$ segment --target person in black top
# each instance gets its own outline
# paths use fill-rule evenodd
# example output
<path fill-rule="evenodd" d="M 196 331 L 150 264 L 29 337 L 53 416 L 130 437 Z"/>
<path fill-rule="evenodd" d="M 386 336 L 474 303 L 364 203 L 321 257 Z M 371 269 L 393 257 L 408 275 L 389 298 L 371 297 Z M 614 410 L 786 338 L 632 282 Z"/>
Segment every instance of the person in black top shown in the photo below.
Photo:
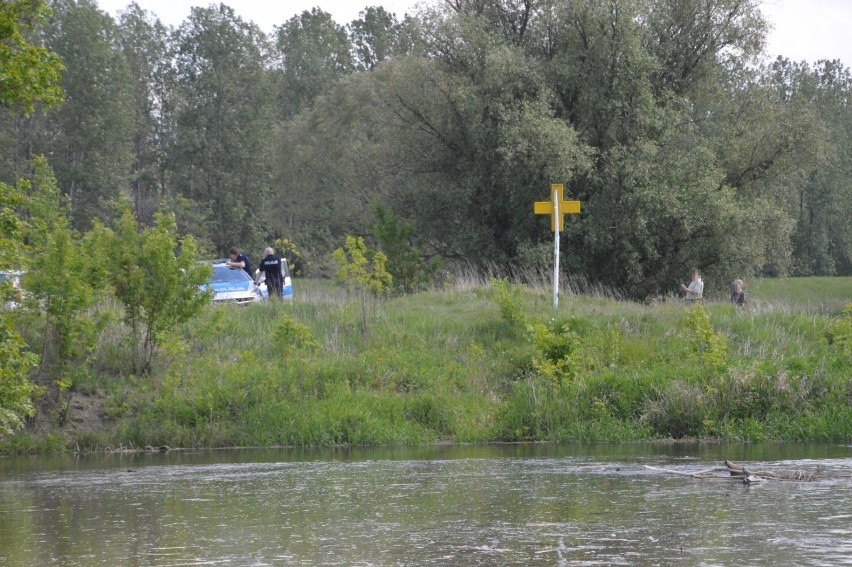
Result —
<path fill-rule="evenodd" d="M 232 247 L 229 252 L 230 260 L 225 262 L 226 265 L 232 268 L 241 268 L 254 280 L 254 276 L 251 263 L 248 257 L 244 254 L 239 252 L 236 247 Z"/>
<path fill-rule="evenodd" d="M 743 281 L 741 279 L 737 279 L 732 282 L 732 287 L 731 302 L 735 305 L 740 308 L 745 307 L 746 303 L 746 298 Z"/>
<path fill-rule="evenodd" d="M 283 291 L 282 262 L 281 258 L 275 255 L 274 251 L 271 247 L 267 247 L 264 252 L 267 255 L 259 262 L 259 271 L 265 275 L 269 298 L 276 298 L 281 300 Z"/>

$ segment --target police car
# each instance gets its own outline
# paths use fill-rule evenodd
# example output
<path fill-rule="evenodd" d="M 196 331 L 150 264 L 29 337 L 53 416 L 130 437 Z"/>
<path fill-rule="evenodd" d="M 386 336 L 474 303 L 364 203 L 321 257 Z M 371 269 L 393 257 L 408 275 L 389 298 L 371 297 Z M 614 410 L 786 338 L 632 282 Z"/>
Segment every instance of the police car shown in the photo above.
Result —
<path fill-rule="evenodd" d="M 212 261 L 213 273 L 210 281 L 204 287 L 214 292 L 213 303 L 234 303 L 244 305 L 264 300 L 264 294 L 249 275 L 241 268 L 231 268 L 222 261 Z"/>

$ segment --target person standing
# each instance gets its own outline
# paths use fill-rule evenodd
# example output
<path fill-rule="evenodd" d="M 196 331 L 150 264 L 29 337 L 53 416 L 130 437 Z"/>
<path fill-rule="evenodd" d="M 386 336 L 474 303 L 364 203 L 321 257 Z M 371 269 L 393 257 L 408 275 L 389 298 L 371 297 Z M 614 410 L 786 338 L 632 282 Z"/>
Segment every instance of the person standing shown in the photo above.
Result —
<path fill-rule="evenodd" d="M 735 305 L 740 308 L 744 308 L 746 304 L 746 295 L 744 289 L 744 284 L 741 279 L 737 279 L 733 281 L 731 298 L 731 302 Z"/>
<path fill-rule="evenodd" d="M 226 265 L 232 268 L 241 268 L 254 280 L 254 276 L 251 263 L 246 254 L 240 252 L 236 247 L 232 247 L 229 252 L 230 260 L 225 262 Z"/>
<path fill-rule="evenodd" d="M 688 286 L 681 284 L 682 291 L 686 293 L 686 300 L 690 302 L 697 301 L 701 301 L 703 297 L 703 290 L 704 284 L 701 278 L 700 270 L 696 269 L 693 269 L 692 274 L 692 280 Z"/>
<path fill-rule="evenodd" d="M 259 271 L 263 273 L 267 284 L 268 296 L 271 298 L 283 299 L 283 289 L 282 262 L 281 258 L 275 255 L 273 248 L 267 247 L 264 252 L 265 256 L 259 263 Z"/>

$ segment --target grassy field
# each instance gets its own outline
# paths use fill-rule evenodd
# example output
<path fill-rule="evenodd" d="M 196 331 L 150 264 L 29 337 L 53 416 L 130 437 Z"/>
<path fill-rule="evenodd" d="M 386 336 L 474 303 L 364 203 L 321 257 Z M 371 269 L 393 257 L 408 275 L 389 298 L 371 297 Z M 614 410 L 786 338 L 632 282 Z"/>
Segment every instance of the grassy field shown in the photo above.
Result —
<path fill-rule="evenodd" d="M 369 303 L 366 328 L 362 316 L 362 304 L 329 281 L 296 280 L 293 304 L 261 304 L 246 308 L 212 307 L 176 333 L 159 353 L 151 375 L 132 376 L 122 347 L 123 330 L 117 326 L 105 332 L 88 371 L 79 374 L 68 399 L 70 410 L 61 424 L 42 417 L 37 426 L 4 441 L 4 451 L 131 449 L 163 445 L 177 447 L 371 445 L 409 445 L 438 442 L 613 440 L 700 438 L 739 440 L 852 440 L 852 307 L 852 277 L 747 281 L 750 305 L 744 311 L 722 302 L 690 308 L 676 300 L 647 304 L 612 300 L 607 294 L 562 296 L 558 312 L 552 309 L 550 290 L 471 278 L 444 289 Z"/>
<path fill-rule="evenodd" d="M 758 305 L 765 305 L 788 306 L 792 309 L 832 314 L 840 313 L 852 300 L 852 278 L 846 277 L 807 277 L 809 278 L 758 279 L 754 281 L 752 285 L 747 287 L 749 297 L 754 299 Z"/>

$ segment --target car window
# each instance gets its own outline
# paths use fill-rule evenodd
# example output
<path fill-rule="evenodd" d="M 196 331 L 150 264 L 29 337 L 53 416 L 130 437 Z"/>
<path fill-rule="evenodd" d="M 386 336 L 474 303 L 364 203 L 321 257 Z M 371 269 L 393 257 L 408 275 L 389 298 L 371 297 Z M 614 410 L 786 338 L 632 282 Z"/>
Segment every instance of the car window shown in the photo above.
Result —
<path fill-rule="evenodd" d="M 216 283 L 229 282 L 251 281 L 251 279 L 242 268 L 230 268 L 227 266 L 214 266 L 214 273 L 212 282 Z"/>

